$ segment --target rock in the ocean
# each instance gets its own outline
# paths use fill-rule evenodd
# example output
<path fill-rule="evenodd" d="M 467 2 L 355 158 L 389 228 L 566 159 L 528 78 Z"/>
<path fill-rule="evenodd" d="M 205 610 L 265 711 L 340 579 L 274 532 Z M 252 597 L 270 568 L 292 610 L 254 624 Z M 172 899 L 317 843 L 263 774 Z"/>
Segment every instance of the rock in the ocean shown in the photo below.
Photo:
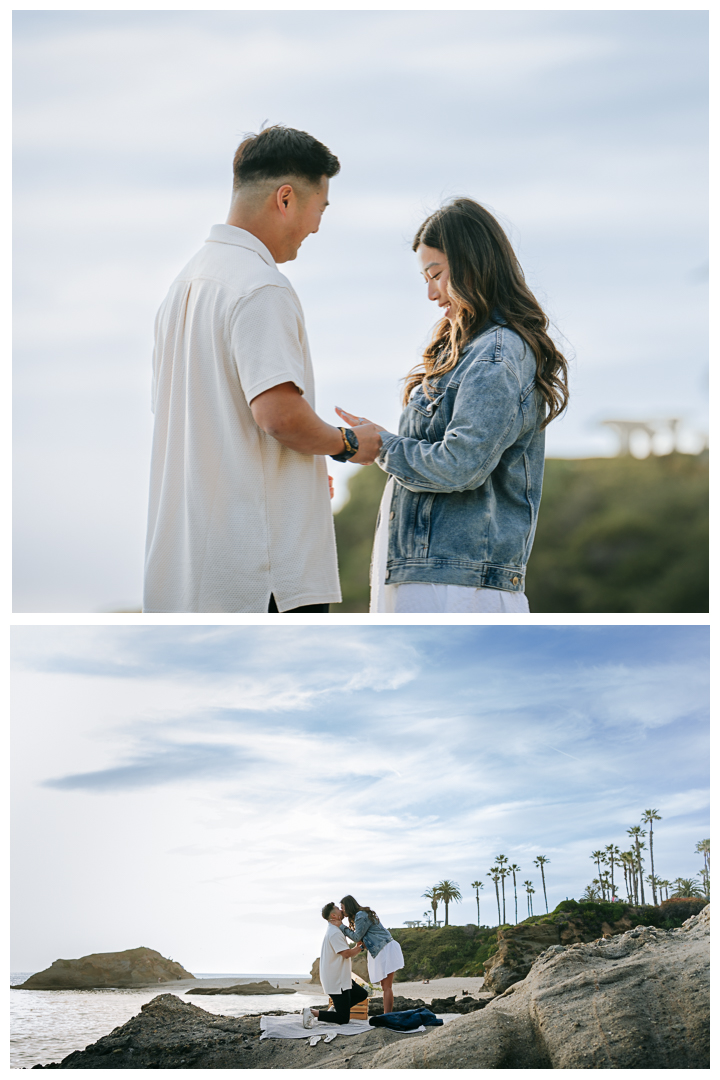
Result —
<path fill-rule="evenodd" d="M 281 988 L 273 986 L 268 980 L 239 984 L 228 987 L 201 987 L 187 990 L 186 995 L 260 995 L 295 994 L 296 990 L 292 988 Z"/>
<path fill-rule="evenodd" d="M 16 988 L 39 990 L 85 989 L 114 987 L 119 988 L 137 987 L 195 978 L 182 965 L 164 957 L 157 951 L 143 947 L 124 951 L 94 954 L 71 960 L 57 959 L 48 969 L 34 974 Z"/>
<path fill-rule="evenodd" d="M 380 1050 L 364 1068 L 571 1069 L 709 1069 L 709 906 L 678 929 L 668 931 L 639 926 L 621 935 L 586 943 L 552 946 L 536 959 L 527 977 L 490 1002 L 480 1013 L 459 1019 L 427 1036 Z"/>

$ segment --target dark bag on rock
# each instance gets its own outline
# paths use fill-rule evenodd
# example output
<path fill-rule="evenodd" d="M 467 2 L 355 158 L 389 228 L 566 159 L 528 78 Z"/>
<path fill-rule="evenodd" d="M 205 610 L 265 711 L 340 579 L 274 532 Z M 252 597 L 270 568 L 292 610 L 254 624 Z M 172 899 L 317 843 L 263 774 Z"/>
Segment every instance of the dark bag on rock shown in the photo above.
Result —
<path fill-rule="evenodd" d="M 372 1026 L 379 1026 L 398 1031 L 406 1031 L 413 1030 L 422 1026 L 438 1026 L 443 1024 L 443 1020 L 438 1018 L 427 1008 L 412 1009 L 389 1013 L 385 1013 L 378 1016 L 371 1016 L 367 1022 Z"/>

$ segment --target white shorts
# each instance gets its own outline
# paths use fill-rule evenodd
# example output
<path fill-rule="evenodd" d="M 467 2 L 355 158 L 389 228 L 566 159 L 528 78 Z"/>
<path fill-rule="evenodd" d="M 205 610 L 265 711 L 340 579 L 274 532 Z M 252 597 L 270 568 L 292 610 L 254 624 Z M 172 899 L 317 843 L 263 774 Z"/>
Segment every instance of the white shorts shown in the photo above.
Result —
<path fill-rule="evenodd" d="M 402 583 L 385 587 L 385 608 L 386 612 L 405 613 L 478 613 L 494 612 L 525 613 L 530 611 L 525 593 L 497 589 L 429 583 Z"/>
<path fill-rule="evenodd" d="M 367 958 L 369 978 L 371 983 L 378 984 L 388 975 L 404 967 L 404 959 L 400 945 L 394 938 L 384 946 L 376 957 L 372 956 L 368 950 Z"/>

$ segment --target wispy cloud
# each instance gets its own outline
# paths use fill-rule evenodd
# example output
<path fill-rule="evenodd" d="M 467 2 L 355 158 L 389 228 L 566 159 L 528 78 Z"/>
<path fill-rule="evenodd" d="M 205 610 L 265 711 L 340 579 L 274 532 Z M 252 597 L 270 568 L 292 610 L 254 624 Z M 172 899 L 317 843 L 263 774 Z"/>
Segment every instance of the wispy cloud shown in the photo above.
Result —
<path fill-rule="evenodd" d="M 110 768 L 52 778 L 43 781 L 43 786 L 62 791 L 88 791 L 101 792 L 132 791 L 139 788 L 162 785 L 190 779 L 196 780 L 226 776 L 240 776 L 247 762 L 242 759 L 234 747 L 196 743 L 178 747 L 161 749 L 137 757 L 124 764 Z"/>

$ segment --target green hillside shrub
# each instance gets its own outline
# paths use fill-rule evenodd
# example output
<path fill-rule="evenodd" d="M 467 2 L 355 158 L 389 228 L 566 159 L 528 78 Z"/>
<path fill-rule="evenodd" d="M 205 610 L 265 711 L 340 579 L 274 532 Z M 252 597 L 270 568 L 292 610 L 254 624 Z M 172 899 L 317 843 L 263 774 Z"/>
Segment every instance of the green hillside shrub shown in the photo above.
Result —
<path fill-rule="evenodd" d="M 531 610 L 538 613 L 625 613 L 672 612 L 705 613 L 708 609 L 708 455 L 673 454 L 640 460 L 630 457 L 547 460 L 543 494 L 534 548 L 528 565 L 527 592 Z M 368 612 L 369 605 L 369 569 L 375 523 L 386 475 L 374 465 L 360 470 L 349 483 L 350 499 L 335 517 L 343 603 L 332 607 L 334 611 Z"/>

